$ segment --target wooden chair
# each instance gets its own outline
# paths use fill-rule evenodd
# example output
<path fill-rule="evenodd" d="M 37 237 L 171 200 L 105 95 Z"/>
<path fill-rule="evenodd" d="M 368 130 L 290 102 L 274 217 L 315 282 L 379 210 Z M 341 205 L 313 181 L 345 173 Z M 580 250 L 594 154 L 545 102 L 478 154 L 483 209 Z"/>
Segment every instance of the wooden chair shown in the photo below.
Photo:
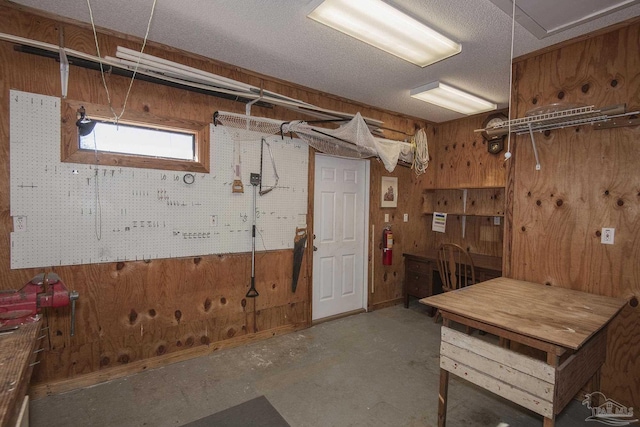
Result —
<path fill-rule="evenodd" d="M 444 243 L 439 248 L 437 254 L 437 259 L 438 269 L 443 286 L 443 291 L 447 292 L 475 284 L 475 270 L 471 256 L 466 250 L 457 244 L 449 243 Z M 434 318 L 435 323 L 439 319 L 440 314 L 439 309 Z"/>

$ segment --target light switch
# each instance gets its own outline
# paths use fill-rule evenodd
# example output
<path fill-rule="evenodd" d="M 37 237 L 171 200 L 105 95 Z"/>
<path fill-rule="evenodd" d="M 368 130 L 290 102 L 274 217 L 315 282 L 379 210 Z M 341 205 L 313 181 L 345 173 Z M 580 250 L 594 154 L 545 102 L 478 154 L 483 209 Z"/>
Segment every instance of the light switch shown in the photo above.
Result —
<path fill-rule="evenodd" d="M 406 222 L 408 222 L 409 218 L 408 213 L 404 213 L 403 217 L 403 221 Z"/>
<path fill-rule="evenodd" d="M 385 214 L 384 217 L 384 222 L 389 222 L 389 214 Z"/>

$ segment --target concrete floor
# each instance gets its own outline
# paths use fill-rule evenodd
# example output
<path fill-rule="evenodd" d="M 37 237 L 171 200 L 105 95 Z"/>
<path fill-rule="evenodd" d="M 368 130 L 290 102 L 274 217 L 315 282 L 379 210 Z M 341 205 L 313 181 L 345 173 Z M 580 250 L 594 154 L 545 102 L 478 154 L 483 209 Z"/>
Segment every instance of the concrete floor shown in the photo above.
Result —
<path fill-rule="evenodd" d="M 231 349 L 80 390 L 36 400 L 31 403 L 31 425 L 36 427 L 75 426 L 180 426 L 264 394 L 292 427 L 307 426 L 437 426 L 437 398 L 439 379 L 439 325 L 426 315 L 426 307 L 413 302 L 409 309 L 397 306 L 323 323 L 302 331 Z M 448 426 L 495 427 L 502 421 L 513 427 L 542 426 L 542 417 L 452 376 L 449 391 Z M 557 419 L 556 427 L 584 426 L 589 411 L 574 400 Z"/>

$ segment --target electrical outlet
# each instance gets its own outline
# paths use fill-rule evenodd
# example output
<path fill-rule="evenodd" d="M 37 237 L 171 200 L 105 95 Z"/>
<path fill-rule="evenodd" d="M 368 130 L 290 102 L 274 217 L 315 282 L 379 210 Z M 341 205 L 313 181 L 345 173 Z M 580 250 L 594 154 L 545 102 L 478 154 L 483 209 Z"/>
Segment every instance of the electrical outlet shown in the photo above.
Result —
<path fill-rule="evenodd" d="M 497 216 L 494 216 L 493 219 L 493 224 L 497 226 L 501 225 L 501 217 Z"/>
<path fill-rule="evenodd" d="M 387 222 L 388 224 L 389 220 L 389 214 L 384 214 L 384 222 Z"/>
<path fill-rule="evenodd" d="M 404 213 L 403 217 L 403 221 L 406 222 L 408 222 L 409 218 L 408 213 Z"/>
<path fill-rule="evenodd" d="M 614 243 L 615 228 L 602 228 L 601 235 L 601 243 L 604 244 L 608 244 L 613 245 Z"/>
<path fill-rule="evenodd" d="M 209 223 L 210 227 L 214 227 L 217 226 L 218 222 L 217 221 L 217 215 L 210 215 L 210 221 Z"/>
<path fill-rule="evenodd" d="M 27 217 L 25 216 L 14 216 L 13 218 L 14 232 L 23 232 L 27 230 Z"/>

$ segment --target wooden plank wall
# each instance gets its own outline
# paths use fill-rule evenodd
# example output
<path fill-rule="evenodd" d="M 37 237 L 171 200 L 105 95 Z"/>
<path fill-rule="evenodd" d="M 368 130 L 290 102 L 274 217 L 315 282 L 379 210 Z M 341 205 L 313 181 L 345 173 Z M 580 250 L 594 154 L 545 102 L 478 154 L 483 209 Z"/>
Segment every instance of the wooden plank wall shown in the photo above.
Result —
<path fill-rule="evenodd" d="M 69 337 L 69 309 L 48 312 L 50 346 L 34 371 L 35 393 L 64 391 L 212 351 L 216 349 L 310 326 L 310 250 L 307 250 L 296 294 L 291 293 L 292 251 L 258 252 L 255 283 L 261 295 L 256 300 L 244 298 L 250 279 L 250 254 L 216 255 L 189 258 L 85 265 L 52 268 L 70 288 L 78 291 L 76 336 Z M 0 289 L 17 289 L 43 269 L 11 270 L 9 240 L 12 225 L 9 203 L 9 90 L 13 89 L 55 96 L 60 96 L 59 64 L 53 60 L 16 52 L 10 42 L 0 43 L 0 167 Z M 384 121 L 385 126 L 411 134 L 427 123 L 394 113 L 380 110 L 150 42 L 145 52 L 293 97 L 326 108 L 352 113 L 360 111 L 363 115 Z M 403 274 L 398 267 L 404 245 L 419 245 L 426 228 L 413 201 L 419 199 L 424 180 L 433 181 L 433 173 L 417 179 L 409 169 L 400 167 L 392 174 L 399 177 L 400 199 L 398 210 L 389 210 L 396 225 L 398 254 L 393 267 L 385 269 L 375 263 L 376 290 L 369 302 L 371 307 L 399 299 Z M 216 110 L 244 113 L 244 104 L 136 80 L 128 104 L 128 111 L 147 112 L 160 116 L 208 122 Z M 91 30 L 85 25 L 37 13 L 4 1 L 0 5 L 0 31 L 57 45 L 62 26 L 67 47 L 89 53 L 96 52 Z M 99 104 L 107 103 L 99 72 L 71 66 L 68 98 Z M 101 54 L 114 56 L 117 45 L 139 50 L 141 40 L 104 30 L 99 33 Z M 388 175 L 377 161 L 372 161 L 372 189 L 371 222 L 382 236 L 382 212 L 378 204 L 380 175 Z M 107 75 L 107 81 L 116 110 L 122 104 L 129 82 L 129 78 Z M 304 118 L 280 108 L 263 108 L 253 105 L 252 115 L 288 120 Z M 310 196 L 309 212 L 313 212 L 313 157 L 311 153 Z M 403 212 L 408 212 L 412 219 L 407 223 L 399 224 Z M 388 138 L 405 139 L 406 135 L 390 133 Z M 308 223 L 311 227 L 313 218 L 309 215 Z M 56 206 L 54 199 L 46 205 Z"/>
<path fill-rule="evenodd" d="M 473 132 L 477 129 L 481 129 L 484 121 L 489 114 L 482 114 L 436 125 L 435 136 L 436 146 L 436 162 L 435 166 L 437 171 L 436 188 L 463 188 L 486 187 L 500 187 L 505 185 L 505 167 L 502 155 L 493 155 L 488 153 L 486 142 L 480 133 Z"/>
<path fill-rule="evenodd" d="M 467 212 L 492 212 L 504 214 L 504 192 L 491 187 L 504 187 L 506 170 L 502 155 L 488 154 L 486 142 L 480 133 L 473 132 L 481 127 L 488 114 L 481 114 L 436 125 L 432 134 L 433 146 L 430 146 L 434 157 L 433 165 L 436 176 L 435 182 L 425 182 L 424 191 L 424 212 L 462 212 L 462 189 L 468 188 Z M 493 217 L 466 215 L 465 238 L 462 237 L 462 215 L 448 215 L 446 233 L 436 233 L 431 231 L 432 215 L 424 215 L 428 227 L 427 242 L 431 249 L 435 249 L 441 244 L 447 242 L 458 244 L 475 253 L 496 256 L 502 256 L 503 236 L 503 226 L 493 226 Z"/>
<path fill-rule="evenodd" d="M 380 161 L 372 161 L 371 166 L 371 181 L 370 204 L 371 208 L 369 237 L 373 242 L 373 251 L 370 240 L 369 259 L 369 269 L 371 273 L 371 262 L 374 267 L 374 272 L 369 279 L 369 308 L 378 308 L 402 302 L 402 285 L 404 278 L 404 264 L 403 253 L 422 252 L 430 246 L 429 233 L 430 227 L 422 213 L 422 194 L 424 183 L 432 183 L 436 175 L 431 161 L 425 174 L 417 178 L 412 169 L 404 167 L 397 167 L 393 173 L 388 173 Z M 381 176 L 398 176 L 398 208 L 380 208 L 381 198 Z M 383 230 L 386 225 L 391 226 L 394 238 L 393 255 L 393 262 L 391 266 L 382 266 L 382 236 Z M 403 213 L 409 214 L 409 222 L 403 222 Z M 384 222 L 384 214 L 389 214 L 389 223 Z"/>
<path fill-rule="evenodd" d="M 638 164 L 640 153 L 640 126 L 602 130 L 597 130 L 588 125 L 535 134 L 542 168 L 537 172 L 529 136 L 518 136 L 508 177 L 507 206 L 510 221 L 505 233 L 505 272 L 509 277 L 605 295 L 627 298 L 630 302 L 610 326 L 608 338 L 607 359 L 601 373 L 601 391 L 608 397 L 628 406 L 640 407 L 640 309 L 637 302 L 640 291 L 640 171 Z M 640 19 L 636 18 L 626 25 L 516 61 L 514 65 L 514 117 L 523 117 L 529 109 L 556 103 L 605 106 L 626 103 L 630 111 L 640 109 Z M 615 227 L 615 245 L 600 244 L 601 227 Z"/>

